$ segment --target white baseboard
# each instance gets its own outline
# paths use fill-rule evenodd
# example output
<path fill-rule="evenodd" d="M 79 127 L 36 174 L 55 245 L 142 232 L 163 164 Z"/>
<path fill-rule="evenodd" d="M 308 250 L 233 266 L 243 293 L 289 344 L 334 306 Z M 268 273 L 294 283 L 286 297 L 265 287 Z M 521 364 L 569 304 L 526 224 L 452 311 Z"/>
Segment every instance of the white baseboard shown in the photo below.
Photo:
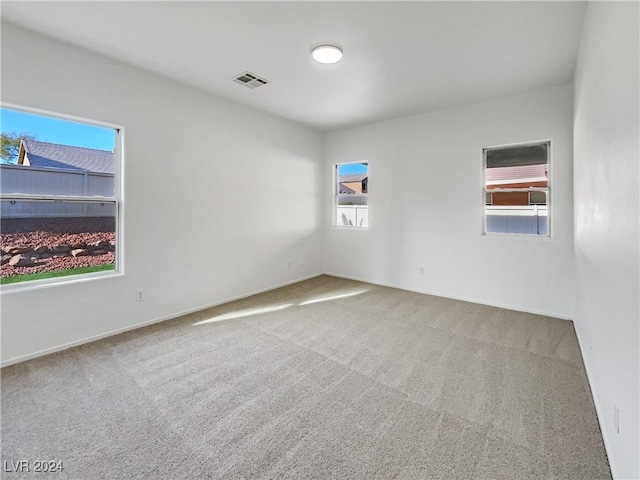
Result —
<path fill-rule="evenodd" d="M 472 298 L 452 295 L 440 292 L 412 288 L 400 285 L 396 285 L 389 283 L 373 281 L 368 279 L 361 278 L 330 272 L 326 272 L 323 274 L 331 276 L 382 286 L 410 291 L 417 293 L 425 294 L 473 303 L 527 313 L 545 316 L 559 319 L 572 321 L 572 317 L 556 313 L 524 308 L 506 304 L 494 303 Z"/>
<path fill-rule="evenodd" d="M 331 276 L 369 283 L 377 285 L 400 289 L 474 303 L 512 310 L 568 320 L 572 318 L 549 312 L 521 308 L 510 305 L 486 302 L 476 299 L 450 295 L 439 292 L 410 288 L 400 285 L 372 281 L 367 279 L 354 277 L 331 272 L 314 274 L 244 294 L 220 300 L 210 304 L 203 305 L 154 319 L 88 337 L 21 356 L 5 360 L 0 363 L 0 368 L 61 351 L 129 331 L 134 330 L 209 308 L 279 288 L 313 278 L 325 274 Z"/>
<path fill-rule="evenodd" d="M 158 318 L 135 324 L 124 327 L 56 346 L 21 356 L 12 358 L 1 362 L 0 368 L 2 368 L 46 355 L 62 351 L 71 348 L 103 339 L 109 337 L 179 317 L 202 310 L 269 291 L 323 275 L 323 273 L 317 273 L 255 291 L 225 299 L 208 304 L 178 312 Z"/>
<path fill-rule="evenodd" d="M 617 468 L 616 470 L 612 457 L 610 454 L 610 442 L 607 431 L 604 427 L 604 422 L 605 416 L 596 393 L 596 387 L 593 381 L 594 377 L 590 365 L 590 358 L 585 354 L 589 348 L 587 344 L 581 340 L 581 329 L 577 328 L 574 328 L 579 346 L 592 396 L 596 412 L 596 417 L 598 421 L 602 437 L 605 450 L 611 471 L 612 477 L 614 479 L 621 478 L 616 475 Z"/>

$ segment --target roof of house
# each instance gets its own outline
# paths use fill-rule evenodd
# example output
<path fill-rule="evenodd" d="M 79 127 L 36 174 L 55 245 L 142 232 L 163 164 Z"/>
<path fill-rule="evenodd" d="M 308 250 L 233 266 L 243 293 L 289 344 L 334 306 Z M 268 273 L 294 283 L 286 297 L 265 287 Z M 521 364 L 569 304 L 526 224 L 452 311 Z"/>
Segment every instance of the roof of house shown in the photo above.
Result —
<path fill-rule="evenodd" d="M 538 164 L 536 165 L 529 165 L 489 168 L 486 169 L 486 178 L 487 182 L 505 181 L 505 183 L 512 182 L 523 179 L 542 178 L 547 178 L 547 164 Z"/>
<path fill-rule="evenodd" d="M 21 144 L 21 150 L 24 148 L 28 156 L 30 165 L 36 167 L 59 168 L 61 169 L 102 173 L 115 174 L 115 157 L 114 152 L 80 147 L 56 144 L 31 140 L 23 140 Z M 19 163 L 23 161 L 23 156 L 21 152 Z"/>

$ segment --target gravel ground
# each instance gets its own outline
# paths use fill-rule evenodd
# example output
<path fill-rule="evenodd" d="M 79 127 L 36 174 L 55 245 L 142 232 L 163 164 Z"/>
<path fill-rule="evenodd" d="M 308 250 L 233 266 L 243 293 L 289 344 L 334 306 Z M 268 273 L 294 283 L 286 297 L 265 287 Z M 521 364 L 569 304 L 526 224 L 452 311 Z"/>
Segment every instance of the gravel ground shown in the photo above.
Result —
<path fill-rule="evenodd" d="M 0 219 L 0 247 L 30 247 L 35 249 L 40 246 L 51 247 L 61 245 L 77 246 L 94 244 L 105 240 L 115 244 L 115 220 L 111 217 L 83 217 L 79 218 L 56 218 Z M 68 256 L 57 258 L 39 258 L 34 266 L 17 267 L 7 264 L 0 266 L 0 276 L 4 277 L 65 269 L 101 265 L 115 262 L 115 252 L 108 252 L 104 254 L 78 257 Z"/>

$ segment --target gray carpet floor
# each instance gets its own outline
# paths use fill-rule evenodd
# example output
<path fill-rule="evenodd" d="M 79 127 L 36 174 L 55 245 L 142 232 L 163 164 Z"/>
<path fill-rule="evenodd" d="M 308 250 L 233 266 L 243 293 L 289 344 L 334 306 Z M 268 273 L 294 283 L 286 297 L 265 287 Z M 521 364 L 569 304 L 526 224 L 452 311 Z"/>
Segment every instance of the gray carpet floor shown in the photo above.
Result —
<path fill-rule="evenodd" d="M 595 480 L 611 478 L 590 392 L 572 322 L 324 276 L 2 369 L 2 461 L 62 460 L 65 471 L 56 474 L 4 473 L 2 478 L 147 479 L 547 479 Z"/>

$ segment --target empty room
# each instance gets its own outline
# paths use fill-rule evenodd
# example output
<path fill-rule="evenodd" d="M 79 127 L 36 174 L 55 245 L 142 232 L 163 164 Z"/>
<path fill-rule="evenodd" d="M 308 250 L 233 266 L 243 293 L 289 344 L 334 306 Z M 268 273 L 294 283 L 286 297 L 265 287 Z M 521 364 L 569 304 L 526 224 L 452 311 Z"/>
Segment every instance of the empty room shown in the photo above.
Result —
<path fill-rule="evenodd" d="M 1 1 L 1 99 L 2 161 L 0 165 L 1 446 L 2 479 L 495 479 L 640 480 L 640 76 L 639 2 L 230 1 L 30 2 Z"/>

